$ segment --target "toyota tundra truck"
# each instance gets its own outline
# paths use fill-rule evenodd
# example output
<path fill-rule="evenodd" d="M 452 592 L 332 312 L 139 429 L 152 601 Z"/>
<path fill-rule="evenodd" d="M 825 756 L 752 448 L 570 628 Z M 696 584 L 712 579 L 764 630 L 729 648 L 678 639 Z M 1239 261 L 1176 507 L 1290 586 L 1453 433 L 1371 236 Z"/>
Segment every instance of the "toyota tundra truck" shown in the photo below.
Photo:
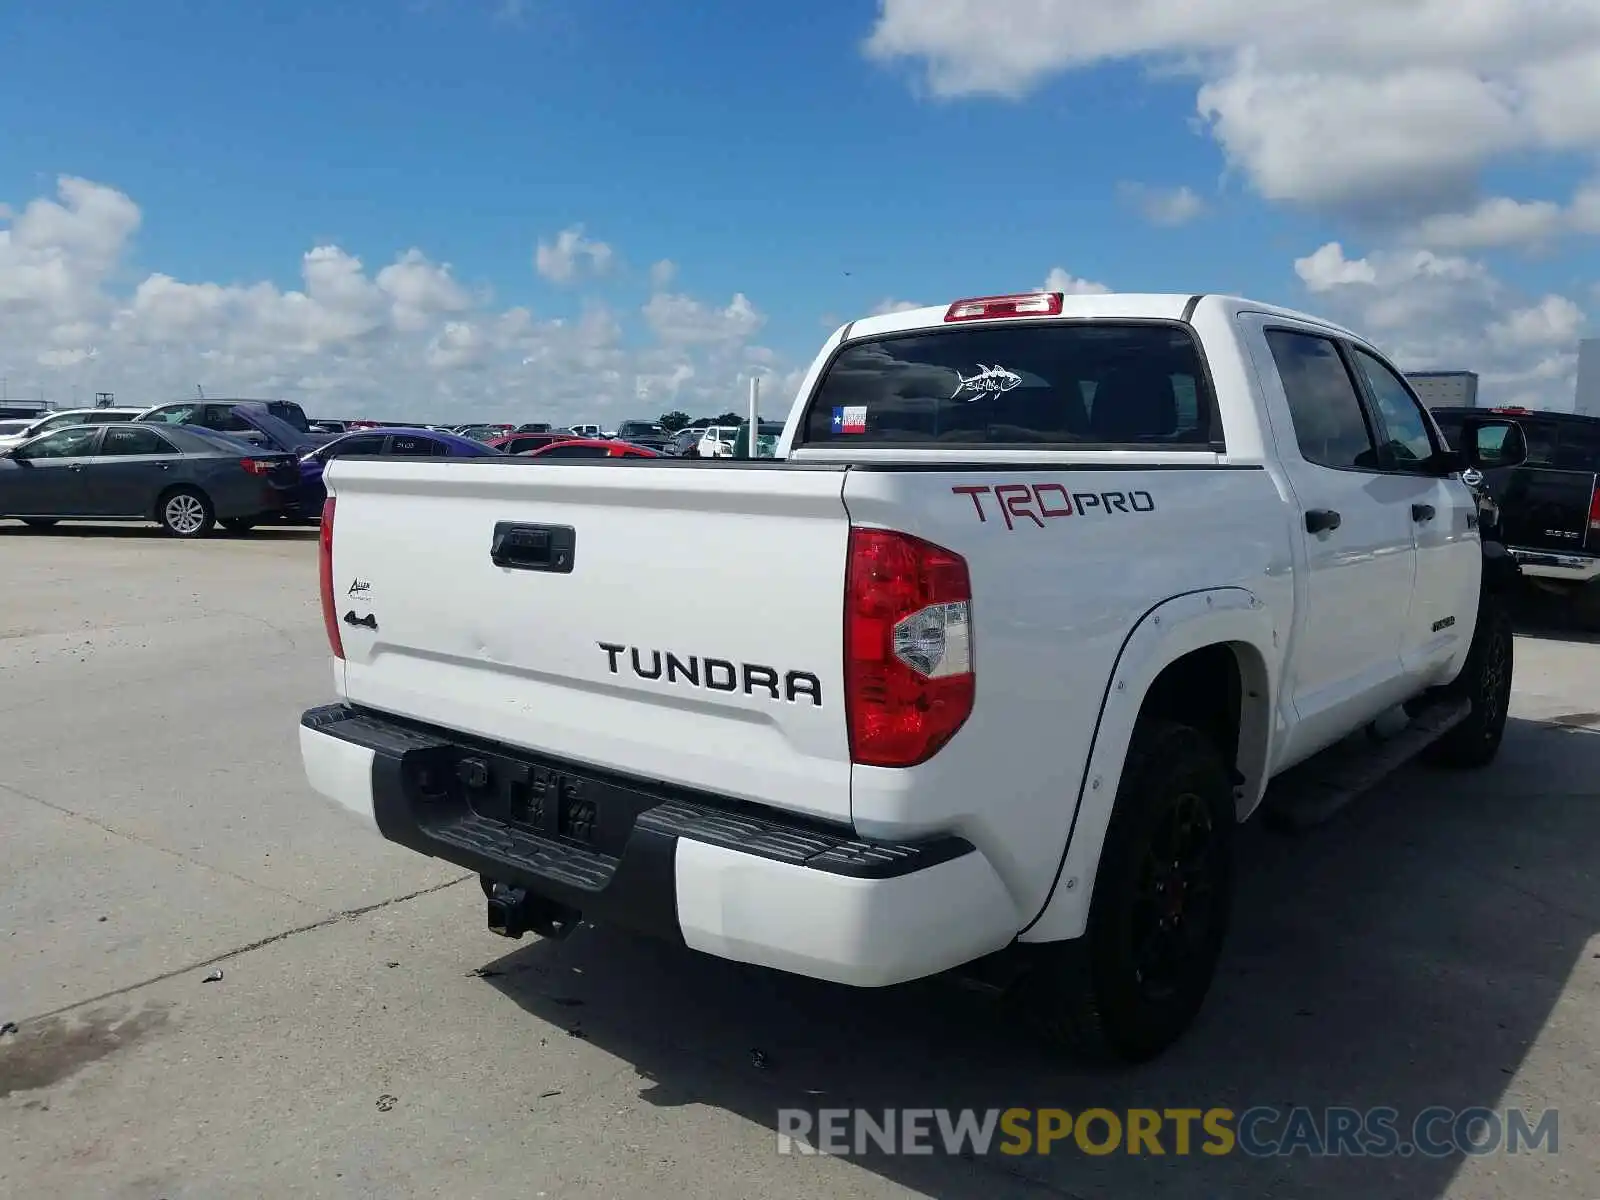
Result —
<path fill-rule="evenodd" d="M 1315 826 L 1401 763 L 1419 755 L 1445 766 L 1484 767 L 1500 747 L 1511 690 L 1513 638 L 1501 597 L 1517 567 L 1484 533 L 1464 471 L 1514 465 L 1525 452 L 1515 421 L 1468 419 L 1452 449 L 1395 366 L 1356 333 L 1300 312 L 1226 296 L 1035 294 L 971 299 L 850 322 L 829 337 L 802 383 L 773 460 L 338 459 L 329 467 L 320 546 L 321 598 L 338 702 L 303 713 L 299 738 L 309 784 L 393 842 L 479 874 L 493 932 L 563 937 L 583 920 L 627 926 L 715 956 L 864 988 L 959 971 L 996 985 L 1051 1040 L 1080 1054 L 1132 1063 L 1156 1056 L 1191 1026 L 1209 989 L 1230 918 L 1235 829 L 1254 814 L 1290 830 Z"/>

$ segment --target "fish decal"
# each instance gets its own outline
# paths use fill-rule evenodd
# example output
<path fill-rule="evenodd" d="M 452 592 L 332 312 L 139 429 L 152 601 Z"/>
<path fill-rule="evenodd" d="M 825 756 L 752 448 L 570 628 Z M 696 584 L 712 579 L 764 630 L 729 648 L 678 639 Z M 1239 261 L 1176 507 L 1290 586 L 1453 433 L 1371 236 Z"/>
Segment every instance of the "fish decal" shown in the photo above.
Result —
<path fill-rule="evenodd" d="M 987 366 L 978 363 L 979 370 L 970 376 L 963 376 L 957 370 L 958 386 L 949 398 L 954 400 L 967 390 L 973 394 L 968 399 L 975 399 L 979 396 L 1003 394 L 1021 385 L 1022 379 L 1019 375 L 998 365 Z"/>

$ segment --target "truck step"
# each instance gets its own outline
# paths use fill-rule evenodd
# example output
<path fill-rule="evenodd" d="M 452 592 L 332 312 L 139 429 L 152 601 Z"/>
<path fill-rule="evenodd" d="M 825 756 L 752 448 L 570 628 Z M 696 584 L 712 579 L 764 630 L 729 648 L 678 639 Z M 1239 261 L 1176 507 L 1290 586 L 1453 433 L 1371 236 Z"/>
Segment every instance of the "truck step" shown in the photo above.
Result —
<path fill-rule="evenodd" d="M 1287 771 L 1271 784 L 1260 809 L 1264 825 L 1278 833 L 1296 833 L 1322 825 L 1355 799 L 1367 792 L 1455 727 L 1470 714 L 1470 700 L 1450 697 L 1423 701 L 1412 708 L 1411 719 L 1398 734 L 1381 741 L 1364 729 Z"/>

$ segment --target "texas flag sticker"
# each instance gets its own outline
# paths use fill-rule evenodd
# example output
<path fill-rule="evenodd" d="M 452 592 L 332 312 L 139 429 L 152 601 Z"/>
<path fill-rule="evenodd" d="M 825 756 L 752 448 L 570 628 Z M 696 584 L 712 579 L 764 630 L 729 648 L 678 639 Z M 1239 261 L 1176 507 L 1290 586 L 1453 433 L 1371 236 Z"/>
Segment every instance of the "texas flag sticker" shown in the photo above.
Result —
<path fill-rule="evenodd" d="M 857 434 L 866 433 L 867 406 L 848 406 L 833 408 L 831 427 L 834 433 Z"/>

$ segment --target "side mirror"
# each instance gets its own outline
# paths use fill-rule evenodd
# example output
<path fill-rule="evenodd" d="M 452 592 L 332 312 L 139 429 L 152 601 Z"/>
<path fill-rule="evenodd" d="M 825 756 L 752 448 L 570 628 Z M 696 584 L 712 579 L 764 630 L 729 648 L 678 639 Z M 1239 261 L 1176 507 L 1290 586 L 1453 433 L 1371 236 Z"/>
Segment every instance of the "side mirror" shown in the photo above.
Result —
<path fill-rule="evenodd" d="M 1522 465 L 1527 459 L 1526 439 L 1521 426 L 1513 421 L 1496 418 L 1473 418 L 1465 423 L 1462 433 L 1463 444 L 1460 453 L 1465 468 L 1484 470 L 1505 469 Z"/>

